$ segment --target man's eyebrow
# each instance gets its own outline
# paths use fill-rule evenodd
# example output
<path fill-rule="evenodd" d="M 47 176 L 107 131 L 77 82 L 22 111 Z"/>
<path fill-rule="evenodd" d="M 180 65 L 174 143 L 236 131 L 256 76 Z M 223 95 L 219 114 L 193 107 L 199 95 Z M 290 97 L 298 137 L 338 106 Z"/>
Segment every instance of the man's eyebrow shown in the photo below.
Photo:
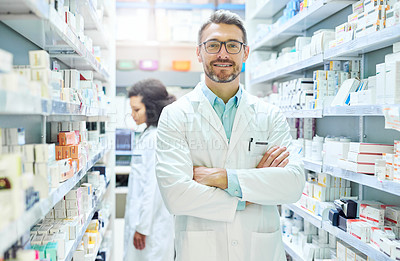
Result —
<path fill-rule="evenodd" d="M 203 42 L 212 41 L 221 41 L 219 39 L 213 38 L 211 39 L 209 39 Z M 240 40 L 234 39 L 229 39 L 224 42 L 229 41 L 233 41 L 242 42 Z"/>

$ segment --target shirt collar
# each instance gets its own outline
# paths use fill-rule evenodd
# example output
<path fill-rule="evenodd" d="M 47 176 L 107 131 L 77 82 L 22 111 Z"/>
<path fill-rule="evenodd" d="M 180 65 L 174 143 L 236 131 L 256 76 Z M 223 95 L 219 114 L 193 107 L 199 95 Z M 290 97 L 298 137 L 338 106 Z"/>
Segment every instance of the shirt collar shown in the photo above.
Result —
<path fill-rule="evenodd" d="M 213 106 L 217 98 L 220 98 L 212 92 L 206 85 L 203 81 L 202 86 L 202 91 L 205 96 L 212 106 Z M 242 96 L 242 87 L 240 84 L 237 92 L 234 97 L 233 97 L 230 99 L 234 98 L 235 106 L 238 107 L 240 103 Z"/>

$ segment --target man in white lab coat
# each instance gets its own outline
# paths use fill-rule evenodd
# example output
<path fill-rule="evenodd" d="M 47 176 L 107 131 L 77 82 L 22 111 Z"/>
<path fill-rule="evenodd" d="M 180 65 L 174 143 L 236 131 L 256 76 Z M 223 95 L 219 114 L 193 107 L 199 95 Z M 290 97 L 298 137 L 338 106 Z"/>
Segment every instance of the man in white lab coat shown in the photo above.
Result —
<path fill-rule="evenodd" d="M 298 156 L 293 154 L 289 155 L 292 140 L 286 120 L 277 108 L 247 93 L 239 83 L 239 76 L 243 62 L 247 59 L 249 51 L 245 29 L 241 20 L 238 16 L 228 11 L 216 11 L 200 29 L 197 51 L 198 59 L 203 65 L 206 77 L 204 82 L 200 82 L 193 91 L 163 110 L 158 126 L 156 174 L 163 199 L 170 212 L 176 216 L 175 229 L 176 261 L 245 261 L 286 260 L 282 242 L 277 205 L 296 202 L 300 198 L 305 180 L 303 167 Z"/>

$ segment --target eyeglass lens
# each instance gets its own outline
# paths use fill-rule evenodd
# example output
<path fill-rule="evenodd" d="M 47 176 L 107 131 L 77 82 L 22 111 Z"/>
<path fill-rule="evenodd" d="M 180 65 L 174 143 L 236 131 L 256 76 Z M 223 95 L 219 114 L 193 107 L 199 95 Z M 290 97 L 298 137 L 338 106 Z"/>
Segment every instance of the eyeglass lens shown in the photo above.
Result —
<path fill-rule="evenodd" d="M 211 54 L 213 54 L 218 53 L 221 49 L 221 47 L 224 42 L 214 41 L 210 41 L 205 43 L 205 47 L 207 52 Z M 229 42 L 225 42 L 225 47 L 227 52 L 231 54 L 236 54 L 240 52 L 242 44 L 238 42 L 234 41 L 227 41 Z"/>

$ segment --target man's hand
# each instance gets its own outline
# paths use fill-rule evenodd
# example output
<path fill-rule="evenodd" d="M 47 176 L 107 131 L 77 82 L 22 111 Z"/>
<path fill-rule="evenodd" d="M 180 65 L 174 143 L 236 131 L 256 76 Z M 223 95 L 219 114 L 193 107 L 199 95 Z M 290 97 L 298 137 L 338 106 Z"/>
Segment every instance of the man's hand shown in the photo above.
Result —
<path fill-rule="evenodd" d="M 228 185 L 227 177 L 227 173 L 225 169 L 217 168 L 210 168 L 199 166 L 193 168 L 193 180 L 201 184 L 209 186 L 216 187 L 223 189 L 226 189 Z"/>
<path fill-rule="evenodd" d="M 145 247 L 146 235 L 140 234 L 140 233 L 136 231 L 133 238 L 133 243 L 136 249 L 141 250 L 143 250 Z"/>
<path fill-rule="evenodd" d="M 282 147 L 274 146 L 267 151 L 257 166 L 257 168 L 278 167 L 285 167 L 289 162 L 289 153 L 290 152 L 286 151 L 286 147 Z"/>

